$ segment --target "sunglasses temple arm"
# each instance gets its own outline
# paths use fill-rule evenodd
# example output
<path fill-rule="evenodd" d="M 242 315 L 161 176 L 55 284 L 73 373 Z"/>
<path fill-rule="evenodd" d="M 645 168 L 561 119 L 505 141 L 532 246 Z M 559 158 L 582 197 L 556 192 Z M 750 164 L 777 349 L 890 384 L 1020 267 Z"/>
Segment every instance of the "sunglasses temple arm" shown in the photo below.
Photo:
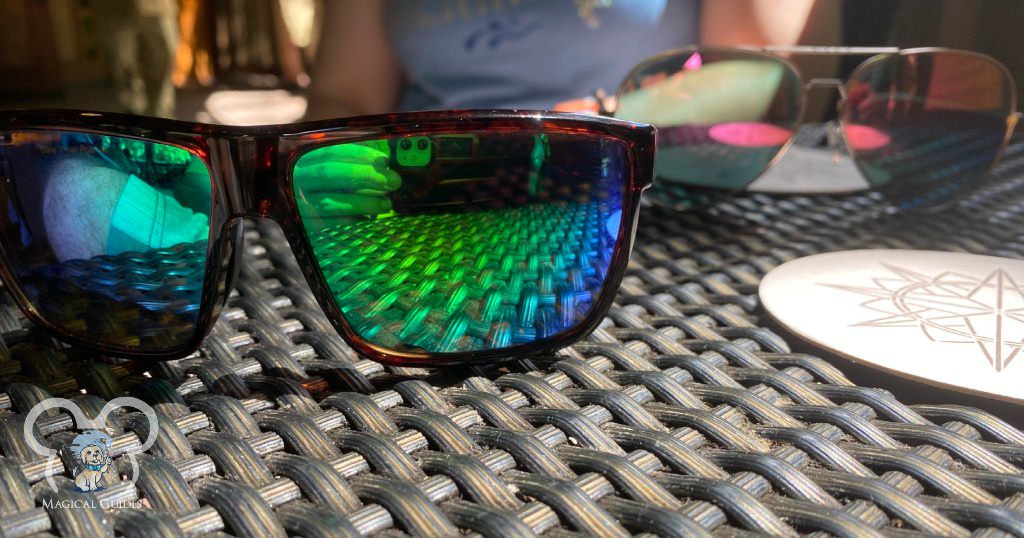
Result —
<path fill-rule="evenodd" d="M 837 56 L 852 55 L 870 55 L 890 53 L 899 53 L 901 49 L 897 47 L 855 47 L 833 46 L 771 45 L 757 47 L 743 47 L 770 53 L 784 53 L 806 55 Z"/>
<path fill-rule="evenodd" d="M 598 88 L 590 95 L 596 102 L 598 108 L 597 113 L 599 116 L 606 117 L 614 117 L 614 112 L 616 107 L 615 96 L 609 96 L 603 88 Z M 608 107 L 609 101 L 612 101 L 612 106 Z"/>

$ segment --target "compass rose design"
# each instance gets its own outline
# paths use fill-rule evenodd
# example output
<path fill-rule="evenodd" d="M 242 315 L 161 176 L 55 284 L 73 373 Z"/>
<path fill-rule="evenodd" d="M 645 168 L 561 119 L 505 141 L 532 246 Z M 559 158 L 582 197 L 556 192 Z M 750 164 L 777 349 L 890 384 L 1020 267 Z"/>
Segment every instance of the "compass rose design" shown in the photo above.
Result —
<path fill-rule="evenodd" d="M 1017 356 L 1024 345 L 1024 287 L 1001 267 L 983 276 L 978 276 L 955 271 L 947 271 L 932 275 L 889 264 L 882 264 L 891 274 L 871 279 L 873 286 L 860 286 L 823 283 L 818 284 L 869 297 L 860 306 L 882 316 L 851 325 L 855 327 L 916 328 L 934 342 L 956 344 L 973 344 L 997 372 L 1004 371 Z"/>

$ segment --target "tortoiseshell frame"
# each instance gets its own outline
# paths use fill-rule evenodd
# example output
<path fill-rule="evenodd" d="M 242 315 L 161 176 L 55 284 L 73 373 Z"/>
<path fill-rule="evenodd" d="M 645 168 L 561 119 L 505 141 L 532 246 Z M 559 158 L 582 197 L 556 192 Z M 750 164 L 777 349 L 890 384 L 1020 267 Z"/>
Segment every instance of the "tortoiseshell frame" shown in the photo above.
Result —
<path fill-rule="evenodd" d="M 508 110 L 475 110 L 405 113 L 254 127 L 223 126 L 120 114 L 59 110 L 0 111 L 0 130 L 65 130 L 134 138 L 178 146 L 198 155 L 211 170 L 212 192 L 211 225 L 204 282 L 196 330 L 190 342 L 178 348 L 159 351 L 133 349 L 90 341 L 46 321 L 17 285 L 4 247 L 0 244 L 0 275 L 18 304 L 32 322 L 65 342 L 104 354 L 133 359 L 169 360 L 185 357 L 197 350 L 217 319 L 235 279 L 241 256 L 242 218 L 271 218 L 282 227 L 305 277 L 323 311 L 349 346 L 364 356 L 386 364 L 433 366 L 498 362 L 551 351 L 569 345 L 595 329 L 611 304 L 623 277 L 635 233 L 641 192 L 652 185 L 655 149 L 655 129 L 651 126 L 604 118 L 560 113 Z M 300 220 L 293 189 L 291 171 L 300 154 L 327 145 L 394 136 L 430 135 L 483 130 L 494 132 L 538 132 L 579 134 L 623 141 L 628 155 L 628 184 L 624 186 L 622 222 L 605 283 L 593 307 L 579 324 L 557 335 L 531 343 L 499 349 L 446 353 L 414 353 L 389 350 L 370 343 L 356 335 L 336 306 Z"/>

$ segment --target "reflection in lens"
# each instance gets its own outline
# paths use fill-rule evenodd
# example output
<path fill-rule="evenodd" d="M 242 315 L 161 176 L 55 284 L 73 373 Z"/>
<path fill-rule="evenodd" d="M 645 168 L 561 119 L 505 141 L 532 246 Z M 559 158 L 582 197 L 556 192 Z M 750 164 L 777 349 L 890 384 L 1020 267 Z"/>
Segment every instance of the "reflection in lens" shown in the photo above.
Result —
<path fill-rule="evenodd" d="M 323 275 L 343 316 L 360 337 L 385 349 L 436 353 L 504 348 L 531 343 L 557 335 L 579 324 L 593 307 L 602 288 L 621 229 L 623 194 L 628 181 L 626 150 L 620 142 L 581 135 L 475 132 L 346 143 L 317 149 L 303 155 L 294 165 L 293 180 L 300 216 Z"/>
<path fill-rule="evenodd" d="M 0 173 L 8 180 L 0 183 L 0 231 L 8 263 L 24 295 L 46 321 L 84 339 L 128 349 L 169 351 L 187 344 L 194 334 L 203 282 L 211 203 L 211 174 L 201 159 L 178 147 L 128 138 L 63 131 L 25 131 L 0 132 Z"/>
<path fill-rule="evenodd" d="M 745 186 L 763 172 L 791 137 L 800 115 L 800 82 L 795 72 L 778 58 L 739 51 L 721 51 L 710 49 L 669 55 L 643 64 L 627 77 L 619 91 L 615 114 L 617 118 L 654 124 L 659 129 L 656 171 L 659 180 L 649 194 L 654 201 L 679 208 L 701 205 Z"/>
<path fill-rule="evenodd" d="M 1012 81 L 1001 67 L 988 57 L 955 51 L 883 55 L 865 65 L 849 81 L 848 96 L 840 112 L 848 144 L 864 175 L 874 187 L 882 189 L 904 207 L 925 207 L 941 205 L 957 198 L 982 182 L 997 159 L 1008 129 L 1008 120 L 1014 109 Z"/>

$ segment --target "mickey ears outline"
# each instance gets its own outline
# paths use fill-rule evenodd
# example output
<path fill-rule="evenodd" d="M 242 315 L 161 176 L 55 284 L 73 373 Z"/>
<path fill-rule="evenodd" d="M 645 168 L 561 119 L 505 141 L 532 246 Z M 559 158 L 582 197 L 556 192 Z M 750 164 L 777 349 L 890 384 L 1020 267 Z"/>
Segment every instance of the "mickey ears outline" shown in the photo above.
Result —
<path fill-rule="evenodd" d="M 139 410 L 147 418 L 149 425 L 147 438 L 140 446 L 127 448 L 124 452 L 131 462 L 133 471 L 132 482 L 138 477 L 138 463 L 135 457 L 135 452 L 144 452 L 155 444 L 159 429 L 158 417 L 152 407 L 139 398 L 124 396 L 112 399 L 103 406 L 95 419 L 89 419 L 74 401 L 63 398 L 47 398 L 34 405 L 26 415 L 23 427 L 23 434 L 27 444 L 34 452 L 48 460 L 46 478 L 52 489 L 56 491 L 57 487 L 53 480 L 52 464 L 57 455 L 57 451 L 41 444 L 33 434 L 33 427 L 37 419 L 46 411 L 63 408 L 71 413 L 76 428 L 82 430 L 89 429 L 104 430 L 110 413 L 121 407 L 131 407 Z"/>

